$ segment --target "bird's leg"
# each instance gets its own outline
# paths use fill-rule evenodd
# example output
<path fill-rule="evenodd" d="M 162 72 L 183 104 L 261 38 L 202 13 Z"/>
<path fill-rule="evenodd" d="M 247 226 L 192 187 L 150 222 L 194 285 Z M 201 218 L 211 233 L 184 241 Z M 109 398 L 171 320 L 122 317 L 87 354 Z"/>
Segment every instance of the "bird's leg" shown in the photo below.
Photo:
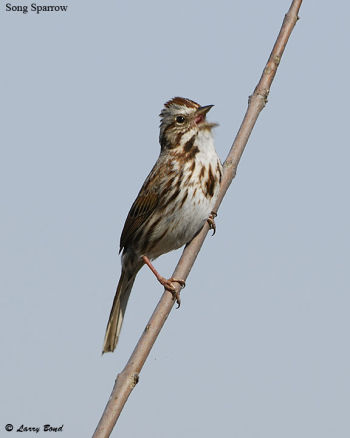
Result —
<path fill-rule="evenodd" d="M 183 280 L 176 279 L 172 277 L 168 279 L 167 279 L 160 275 L 151 262 L 148 257 L 143 255 L 141 257 L 143 261 L 150 269 L 156 277 L 159 282 L 163 285 L 165 289 L 172 293 L 173 296 L 178 306 L 176 307 L 180 307 L 181 300 L 180 299 L 180 294 L 176 291 L 174 286 L 171 283 L 176 282 L 180 284 L 183 289 L 185 286 L 185 281 Z"/>
<path fill-rule="evenodd" d="M 217 213 L 213 211 L 210 214 L 208 219 L 207 220 L 207 221 L 209 225 L 209 229 L 213 230 L 213 232 L 212 237 L 215 234 L 216 230 L 216 225 L 214 220 L 216 216 L 217 218 Z"/>

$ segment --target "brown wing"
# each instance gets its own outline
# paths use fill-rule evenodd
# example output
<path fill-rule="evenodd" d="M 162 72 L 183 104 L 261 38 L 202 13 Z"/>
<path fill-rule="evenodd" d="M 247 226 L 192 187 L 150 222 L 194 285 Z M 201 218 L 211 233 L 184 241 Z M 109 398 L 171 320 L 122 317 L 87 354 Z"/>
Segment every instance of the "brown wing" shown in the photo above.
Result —
<path fill-rule="evenodd" d="M 136 232 L 153 212 L 157 206 L 159 202 L 159 196 L 153 190 L 152 192 L 145 190 L 145 187 L 143 187 L 138 195 L 131 208 L 128 215 L 124 225 L 120 240 L 120 251 L 125 247 L 127 247 L 134 237 Z"/>

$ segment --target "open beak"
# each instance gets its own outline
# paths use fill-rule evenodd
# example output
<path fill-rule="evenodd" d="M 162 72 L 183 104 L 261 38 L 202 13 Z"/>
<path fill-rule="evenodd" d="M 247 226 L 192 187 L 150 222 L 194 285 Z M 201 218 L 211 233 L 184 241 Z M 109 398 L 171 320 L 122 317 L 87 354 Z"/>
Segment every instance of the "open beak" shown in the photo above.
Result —
<path fill-rule="evenodd" d="M 195 113 L 195 121 L 197 124 L 202 122 L 203 120 L 204 122 L 205 117 L 208 112 L 214 105 L 209 105 L 205 106 L 202 106 L 197 109 Z"/>
<path fill-rule="evenodd" d="M 208 106 L 203 106 L 199 107 L 196 111 L 196 115 L 206 115 L 207 113 L 214 105 L 206 105 Z"/>

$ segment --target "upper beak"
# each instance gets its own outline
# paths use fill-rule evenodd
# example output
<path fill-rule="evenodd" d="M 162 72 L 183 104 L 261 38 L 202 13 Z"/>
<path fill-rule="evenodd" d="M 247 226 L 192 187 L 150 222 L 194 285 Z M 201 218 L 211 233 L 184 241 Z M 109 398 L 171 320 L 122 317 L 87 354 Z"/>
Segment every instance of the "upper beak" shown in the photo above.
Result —
<path fill-rule="evenodd" d="M 194 119 L 196 124 L 198 124 L 204 121 L 205 119 L 206 113 L 215 105 L 206 105 L 208 106 L 203 106 L 198 108 L 195 113 L 195 117 Z"/>
<path fill-rule="evenodd" d="M 204 117 L 207 113 L 214 105 L 206 105 L 208 106 L 203 106 L 199 107 L 196 111 L 196 116 L 203 115 Z"/>

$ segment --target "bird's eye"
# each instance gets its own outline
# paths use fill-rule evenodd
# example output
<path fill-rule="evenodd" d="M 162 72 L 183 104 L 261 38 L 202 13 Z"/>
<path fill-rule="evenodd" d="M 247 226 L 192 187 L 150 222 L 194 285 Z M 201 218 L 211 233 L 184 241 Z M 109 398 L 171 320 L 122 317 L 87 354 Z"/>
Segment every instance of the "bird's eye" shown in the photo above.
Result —
<path fill-rule="evenodd" d="M 176 122 L 180 124 L 184 123 L 185 119 L 183 116 L 177 116 L 176 118 Z"/>

